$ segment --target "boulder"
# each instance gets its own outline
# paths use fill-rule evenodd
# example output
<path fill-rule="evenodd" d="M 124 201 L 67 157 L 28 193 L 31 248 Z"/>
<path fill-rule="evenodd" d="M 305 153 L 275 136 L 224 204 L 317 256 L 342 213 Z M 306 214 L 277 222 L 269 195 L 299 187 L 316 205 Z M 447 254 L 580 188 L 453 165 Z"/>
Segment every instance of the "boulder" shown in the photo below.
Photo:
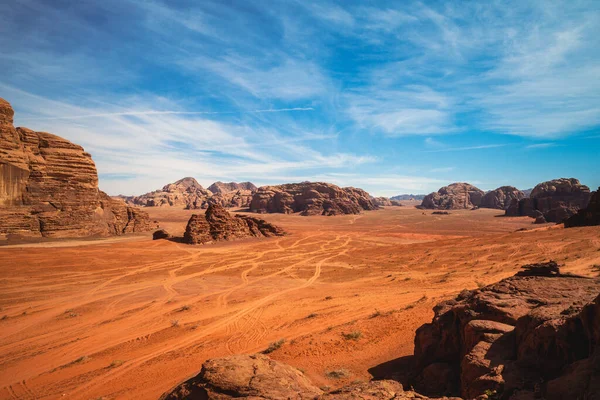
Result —
<path fill-rule="evenodd" d="M 261 219 L 248 216 L 239 215 L 233 216 L 224 208 L 217 204 L 211 204 L 204 215 L 198 214 L 193 214 L 188 222 L 184 236 L 184 242 L 190 244 L 204 244 L 216 241 L 233 240 L 248 237 L 263 237 L 280 236 L 284 235 L 284 231 L 280 228 Z"/>
<path fill-rule="evenodd" d="M 514 187 L 510 186 L 503 186 L 488 192 L 483 196 L 479 207 L 484 208 L 500 209 L 505 210 L 510 204 L 512 200 L 520 200 L 525 198 L 525 194 L 521 191 Z"/>
<path fill-rule="evenodd" d="M 597 191 L 592 193 L 591 198 L 587 207 L 579 210 L 578 212 L 567 219 L 564 224 L 567 228 L 579 226 L 593 226 L 600 225 L 600 186 Z"/>
<path fill-rule="evenodd" d="M 555 262 L 524 266 L 525 270 L 517 275 L 480 289 L 463 291 L 453 300 L 442 302 L 435 307 L 433 322 L 419 327 L 415 339 L 415 356 L 417 368 L 416 389 L 427 395 L 446 395 L 453 388 L 465 398 L 470 399 L 493 393 L 499 399 L 535 398 L 554 399 L 596 398 L 595 383 L 600 370 L 594 369 L 598 358 L 598 347 L 600 336 L 600 278 L 592 279 L 560 274 Z M 441 380 L 448 384 L 440 385 Z"/>
<path fill-rule="evenodd" d="M 536 211 L 539 211 L 547 222 L 552 222 L 559 223 L 574 215 L 581 209 L 585 208 L 589 203 L 591 196 L 590 190 L 587 186 L 583 185 L 575 178 L 562 178 L 538 184 L 532 191 L 529 198 L 524 198 L 520 200 L 514 199 L 511 202 L 505 213 L 508 216 L 528 216 L 533 218 L 537 218 Z"/>
<path fill-rule="evenodd" d="M 153 240 L 165 239 L 169 239 L 171 236 L 166 230 L 162 229 L 153 232 Z"/>
<path fill-rule="evenodd" d="M 476 206 L 479 206 L 485 193 L 476 187 L 467 183 L 455 183 L 441 188 L 437 191 L 425 196 L 420 207 L 427 209 L 470 209 Z"/>
<path fill-rule="evenodd" d="M 91 156 L 82 147 L 56 135 L 44 132 L 36 132 L 26 128 L 14 128 L 13 123 L 13 111 L 9 103 L 0 98 L 0 240 L 11 236 L 50 237 L 54 238 L 117 235 L 134 232 L 144 232 L 154 229 L 155 224 L 151 223 L 147 213 L 137 208 L 129 206 L 121 200 L 112 198 L 99 190 L 97 170 Z"/>
<path fill-rule="evenodd" d="M 264 355 L 257 354 L 253 355 L 235 355 L 223 358 L 209 360 L 204 363 L 199 374 L 161 396 L 161 400 L 227 399 L 242 398 L 265 399 L 313 399 L 323 393 L 319 388 L 315 386 L 297 369 L 271 359 Z"/>
<path fill-rule="evenodd" d="M 260 187 L 253 196 L 250 206 L 250 211 L 260 213 L 294 213 L 298 212 L 305 216 L 310 215 L 324 215 L 357 214 L 364 210 L 374 210 L 378 208 L 371 200 L 370 195 L 363 190 L 351 187 L 341 188 L 333 184 L 318 182 L 304 182 L 302 183 Z"/>

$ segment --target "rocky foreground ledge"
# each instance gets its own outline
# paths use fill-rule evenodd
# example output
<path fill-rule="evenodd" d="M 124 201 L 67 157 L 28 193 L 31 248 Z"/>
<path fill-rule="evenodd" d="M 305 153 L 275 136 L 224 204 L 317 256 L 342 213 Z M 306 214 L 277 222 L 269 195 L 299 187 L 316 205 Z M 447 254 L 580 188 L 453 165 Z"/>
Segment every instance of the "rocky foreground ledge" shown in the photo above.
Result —
<path fill-rule="evenodd" d="M 206 361 L 198 375 L 181 384 L 162 396 L 160 400 L 225 399 L 241 398 L 258 399 L 448 399 L 529 400 L 538 399 L 555 400 L 600 400 L 600 278 L 587 278 L 561 274 L 555 262 L 525 266 L 524 272 L 480 289 L 463 291 L 454 299 L 440 303 L 434 309 L 433 322 L 418 328 L 415 340 L 415 365 L 412 371 L 399 371 L 417 391 L 404 390 L 402 383 L 391 380 L 361 382 L 325 393 L 309 381 L 299 370 L 261 355 L 238 355 Z"/>

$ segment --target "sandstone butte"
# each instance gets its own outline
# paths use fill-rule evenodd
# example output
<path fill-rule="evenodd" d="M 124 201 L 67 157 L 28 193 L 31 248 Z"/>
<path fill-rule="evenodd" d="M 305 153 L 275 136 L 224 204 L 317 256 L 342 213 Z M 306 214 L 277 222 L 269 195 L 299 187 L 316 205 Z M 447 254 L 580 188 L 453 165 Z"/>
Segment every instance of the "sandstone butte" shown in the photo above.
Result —
<path fill-rule="evenodd" d="M 564 224 L 567 228 L 579 226 L 591 226 L 600 225 L 600 186 L 597 191 L 592 193 L 591 198 L 587 207 L 579 210 L 578 212 L 566 220 Z"/>
<path fill-rule="evenodd" d="M 250 211 L 260 213 L 299 213 L 304 216 L 315 215 L 323 215 L 358 214 L 365 210 L 375 210 L 379 207 L 373 203 L 369 194 L 361 189 L 349 187 L 341 188 L 332 184 L 320 182 L 303 182 L 282 185 L 261 187 L 254 193 L 250 206 Z"/>
<path fill-rule="evenodd" d="M 524 192 L 512 186 L 502 186 L 494 190 L 487 192 L 483 197 L 478 207 L 486 208 L 499 209 L 505 210 L 510 204 L 514 200 L 520 200 L 526 197 Z"/>
<path fill-rule="evenodd" d="M 26 128 L 15 128 L 13 124 L 14 111 L 7 101 L 0 98 L 0 239 L 6 239 L 12 236 L 25 237 L 50 237 L 54 238 L 73 237 L 119 235 L 126 233 L 149 231 L 156 226 L 149 221 L 148 214 L 138 208 L 127 206 L 123 201 L 112 198 L 98 189 L 98 177 L 95 165 L 89 153 L 85 152 L 83 148 L 60 137 L 46 132 L 36 132 Z"/>
<path fill-rule="evenodd" d="M 198 374 L 163 395 L 160 400 L 228 399 L 239 398 L 264 399 L 416 399 L 483 399 L 533 400 L 600 399 L 600 278 L 588 278 L 561 274 L 557 263 L 549 262 L 524 266 L 523 271 L 512 277 L 476 290 L 464 290 L 456 298 L 435 305 L 433 321 L 422 326 L 416 332 L 413 362 L 409 371 L 398 371 L 402 381 L 384 380 L 357 383 L 331 391 L 317 387 L 299 370 L 271 359 L 263 354 L 230 356 L 206 361 Z"/>
<path fill-rule="evenodd" d="M 253 194 L 257 187 L 250 182 L 235 183 L 235 182 L 224 183 L 219 181 L 214 183 L 207 189 L 203 188 L 193 177 L 185 177 L 173 183 L 167 184 L 161 189 L 138 196 L 121 196 L 126 202 L 130 204 L 148 207 L 178 207 L 188 209 L 206 209 L 211 204 L 218 204 L 224 207 L 236 207 L 240 208 L 249 206 Z"/>
<path fill-rule="evenodd" d="M 437 191 L 425 196 L 420 207 L 427 209 L 468 209 L 480 206 L 484 193 L 482 190 L 468 183 L 455 183 L 442 187 Z"/>
<path fill-rule="evenodd" d="M 376 206 L 380 207 L 389 206 L 402 206 L 401 202 L 398 200 L 393 200 L 389 198 L 385 197 L 371 197 L 371 200 Z"/>
<path fill-rule="evenodd" d="M 263 237 L 280 236 L 284 235 L 284 230 L 261 219 L 248 216 L 240 215 L 232 216 L 225 208 L 218 204 L 211 204 L 204 214 L 193 214 L 188 222 L 184 236 L 184 242 L 190 244 L 205 244 L 220 241 L 234 240 L 249 237 Z"/>
<path fill-rule="evenodd" d="M 514 198 L 506 210 L 506 216 L 527 216 L 537 218 L 539 223 L 545 221 L 560 223 L 574 215 L 581 209 L 585 208 L 589 203 L 591 196 L 590 190 L 587 186 L 582 184 L 576 178 L 562 178 L 540 183 L 532 190 L 530 197 L 518 200 Z"/>

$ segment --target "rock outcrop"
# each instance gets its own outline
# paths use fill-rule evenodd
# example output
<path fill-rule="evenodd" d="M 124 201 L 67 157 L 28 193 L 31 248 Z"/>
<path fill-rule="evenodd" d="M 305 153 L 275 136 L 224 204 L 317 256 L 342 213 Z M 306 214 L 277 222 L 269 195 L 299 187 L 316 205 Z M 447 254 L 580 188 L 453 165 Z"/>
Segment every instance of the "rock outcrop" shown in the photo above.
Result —
<path fill-rule="evenodd" d="M 308 400 L 325 399 L 348 400 L 352 399 L 387 400 L 402 400 L 415 399 L 428 400 L 426 396 L 421 396 L 412 391 L 405 391 L 400 383 L 388 380 L 354 383 L 341 389 L 325 392 L 313 384 L 301 371 L 261 354 L 253 355 L 235 355 L 218 359 L 212 359 L 205 362 L 199 374 L 174 388 L 161 396 L 159 400 L 202 400 L 206 399 L 225 400 L 240 398 L 259 400 L 276 400 L 285 399 Z M 447 398 L 440 399 L 452 400 Z"/>
<path fill-rule="evenodd" d="M 511 186 L 503 186 L 494 190 L 487 192 L 483 197 L 478 207 L 484 208 L 488 208 L 505 210 L 510 204 L 513 199 L 518 201 L 526 197 L 524 193 L 516 188 Z"/>
<path fill-rule="evenodd" d="M 111 198 L 98 189 L 98 177 L 95 165 L 90 155 L 80 146 L 58 136 L 44 132 L 36 132 L 26 128 L 14 128 L 13 123 L 13 111 L 9 103 L 0 98 L 0 239 L 5 239 L 12 235 L 32 237 L 80 237 L 96 235 L 119 235 L 124 233 L 149 231 L 155 226 L 149 220 L 147 213 L 134 207 L 127 206 L 123 201 Z"/>
<path fill-rule="evenodd" d="M 178 207 L 188 209 L 206 209 L 211 204 L 217 204 L 227 208 L 234 207 L 248 207 L 256 188 L 252 183 L 248 182 L 237 183 L 233 182 L 228 183 L 218 182 L 213 183 L 208 189 L 203 188 L 193 177 L 187 177 L 170 184 L 166 185 L 161 189 L 138 196 L 130 196 L 124 197 L 125 201 L 131 204 L 148 207 Z"/>
<path fill-rule="evenodd" d="M 200 214 L 193 214 L 188 222 L 184 236 L 184 242 L 190 244 L 204 244 L 216 241 L 231 240 L 239 239 L 247 237 L 263 237 L 280 236 L 284 235 L 284 230 L 261 219 L 248 216 L 240 215 L 233 216 L 224 208 L 217 204 L 211 204 L 204 215 Z"/>
<path fill-rule="evenodd" d="M 320 182 L 302 182 L 302 183 L 260 187 L 253 196 L 250 206 L 250 211 L 261 213 L 294 213 L 298 212 L 302 215 L 324 215 L 357 214 L 364 210 L 375 210 L 379 208 L 372 202 L 369 194 L 363 190 L 351 187 L 341 188 L 332 184 Z"/>
<path fill-rule="evenodd" d="M 588 205 L 591 195 L 589 188 L 581 184 L 576 178 L 561 178 L 538 184 L 532 191 L 529 198 L 525 198 L 520 200 L 513 199 L 506 211 L 506 216 L 528 216 L 533 218 L 537 218 L 536 211 L 540 211 L 546 221 L 559 223 L 572 216 L 580 210 Z"/>
<path fill-rule="evenodd" d="M 472 185 L 467 183 L 454 183 L 452 184 L 441 188 L 436 192 L 430 193 L 429 195 L 425 196 L 420 207 L 427 209 L 470 209 L 480 205 L 484 195 L 483 191 Z"/>
<path fill-rule="evenodd" d="M 240 190 L 253 192 L 257 190 L 257 187 L 253 183 L 249 182 L 239 182 L 241 183 L 232 182 L 226 183 L 218 181 L 208 187 L 208 190 L 215 194 L 223 194 L 240 191 Z"/>
<path fill-rule="evenodd" d="M 558 265 L 552 263 L 529 265 L 518 275 L 480 289 L 462 292 L 456 299 L 443 302 L 435 306 L 433 322 L 419 327 L 415 339 L 415 355 L 418 374 L 415 380 L 417 390 L 429 395 L 460 393 L 466 399 L 483 398 L 484 393 L 496 399 L 526 399 L 541 398 L 549 400 L 586 398 L 597 399 L 600 391 L 600 280 L 559 274 Z"/>
<path fill-rule="evenodd" d="M 168 206 L 186 208 L 204 208 L 208 207 L 207 199 L 212 196 L 211 192 L 205 189 L 192 177 L 185 177 L 173 183 L 167 184 L 161 189 L 138 196 L 130 196 L 126 198 L 127 202 L 135 205 L 149 207 L 161 207 Z"/>
<path fill-rule="evenodd" d="M 386 197 L 371 197 L 371 201 L 377 206 L 381 207 L 388 206 L 402 206 L 401 202 L 397 200 L 392 200 Z"/>
<path fill-rule="evenodd" d="M 564 223 L 567 228 L 571 227 L 584 226 L 591 226 L 600 225 L 600 186 L 597 191 L 592 193 L 591 198 L 587 207 L 579 210 L 576 214 L 568 218 Z"/>
<path fill-rule="evenodd" d="M 171 236 L 167 231 L 163 229 L 160 229 L 153 232 L 153 240 L 167 239 L 171 238 Z"/>

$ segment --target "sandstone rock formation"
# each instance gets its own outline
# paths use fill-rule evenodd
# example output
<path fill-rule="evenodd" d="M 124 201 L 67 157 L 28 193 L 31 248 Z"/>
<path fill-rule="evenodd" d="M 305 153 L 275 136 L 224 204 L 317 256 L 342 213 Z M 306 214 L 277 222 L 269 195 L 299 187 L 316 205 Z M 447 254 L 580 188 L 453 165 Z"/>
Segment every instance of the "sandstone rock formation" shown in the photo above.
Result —
<path fill-rule="evenodd" d="M 519 200 L 513 199 L 506 211 L 506 216 L 528 216 L 536 218 L 536 211 L 540 211 L 546 221 L 559 223 L 575 214 L 581 209 L 586 207 L 589 202 L 591 195 L 589 188 L 581 184 L 576 178 L 561 178 L 538 184 L 532 191 L 530 197 Z"/>
<path fill-rule="evenodd" d="M 453 183 L 453 184 L 440 188 L 438 192 L 434 192 L 424 197 L 421 206 L 422 208 L 431 209 L 470 209 L 476 206 L 479 206 L 485 193 L 476 187 L 467 183 Z"/>
<path fill-rule="evenodd" d="M 483 197 L 478 207 L 486 208 L 499 209 L 505 210 L 510 204 L 513 199 L 518 200 L 525 198 L 525 194 L 521 191 L 514 187 L 510 186 L 503 186 L 494 190 L 487 192 Z"/>
<path fill-rule="evenodd" d="M 213 183 L 208 189 L 203 188 L 193 177 L 187 177 L 170 184 L 166 185 L 161 189 L 138 196 L 132 196 L 124 197 L 124 200 L 131 204 L 149 207 L 161 207 L 165 206 L 189 209 L 206 209 L 211 204 L 216 204 L 226 207 L 248 207 L 256 188 L 252 183 L 248 182 L 237 183 L 233 182 L 228 183 L 218 182 Z"/>
<path fill-rule="evenodd" d="M 591 198 L 587 207 L 579 210 L 576 214 L 565 220 L 565 227 L 588 226 L 600 225 L 600 186 L 597 191 L 592 193 Z"/>
<path fill-rule="evenodd" d="M 161 189 L 138 196 L 131 196 L 126 198 L 126 201 L 132 204 L 151 207 L 176 206 L 183 208 L 198 208 L 207 207 L 206 199 L 213 194 L 205 189 L 192 177 L 185 177 L 173 183 L 167 184 Z"/>
<path fill-rule="evenodd" d="M 251 212 L 266 213 L 283 213 L 287 214 L 299 212 L 303 215 L 324 215 L 357 214 L 364 210 L 374 210 L 378 208 L 371 200 L 370 195 L 363 190 L 351 187 L 341 188 L 332 184 L 320 182 L 302 182 L 302 183 L 260 187 L 253 196 L 250 206 Z"/>
<path fill-rule="evenodd" d="M 401 202 L 397 200 L 392 200 L 386 197 L 371 197 L 371 201 L 377 206 L 381 207 L 388 206 L 402 206 Z"/>
<path fill-rule="evenodd" d="M 471 399 L 488 394 L 498 399 L 526 399 L 541 398 L 549 400 L 586 398 L 597 399 L 600 391 L 600 280 L 559 274 L 555 262 L 538 265 L 529 265 L 525 271 L 484 288 L 471 291 L 465 290 L 456 299 L 443 302 L 435 306 L 433 322 L 418 328 L 415 339 L 415 354 L 418 376 L 415 381 L 417 390 L 429 395 L 460 392 L 463 398 Z"/>
<path fill-rule="evenodd" d="M 316 386 L 299 370 L 260 354 L 253 355 L 235 355 L 218 359 L 209 360 L 204 363 L 199 374 L 174 388 L 160 397 L 161 400 L 202 400 L 206 399 L 225 400 L 240 398 L 259 400 L 304 399 L 332 399 L 343 400 L 358 399 L 381 400 L 402 400 L 415 399 L 428 400 L 426 396 L 421 396 L 412 391 L 404 391 L 400 383 L 388 380 L 367 382 L 360 382 L 326 393 Z"/>
<path fill-rule="evenodd" d="M 184 242 L 190 244 L 204 244 L 216 241 L 229 240 L 233 240 L 248 237 L 263 237 L 280 236 L 284 235 L 284 231 L 280 228 L 265 221 L 257 218 L 241 215 L 232 216 L 225 208 L 217 204 L 211 204 L 204 215 L 198 214 L 193 214 L 188 222 L 184 236 Z"/>
<path fill-rule="evenodd" d="M 162 229 L 153 232 L 153 240 L 165 239 L 169 239 L 171 236 L 166 230 Z"/>
<path fill-rule="evenodd" d="M 215 194 L 223 194 L 232 192 L 236 192 L 242 190 L 251 191 L 256 191 L 257 187 L 253 183 L 249 182 L 239 182 L 241 183 L 232 182 L 226 183 L 218 181 L 208 187 L 208 190 Z"/>
<path fill-rule="evenodd" d="M 98 190 L 98 178 L 96 168 L 90 154 L 85 152 L 83 148 L 60 137 L 46 132 L 35 132 L 26 128 L 14 128 L 13 123 L 14 112 L 8 102 L 0 98 L 0 239 L 5 239 L 12 235 L 34 237 L 79 237 L 95 235 L 119 235 L 124 233 L 148 231 L 154 228 L 146 213 L 134 207 L 127 206 L 123 201 L 112 198 Z"/>

